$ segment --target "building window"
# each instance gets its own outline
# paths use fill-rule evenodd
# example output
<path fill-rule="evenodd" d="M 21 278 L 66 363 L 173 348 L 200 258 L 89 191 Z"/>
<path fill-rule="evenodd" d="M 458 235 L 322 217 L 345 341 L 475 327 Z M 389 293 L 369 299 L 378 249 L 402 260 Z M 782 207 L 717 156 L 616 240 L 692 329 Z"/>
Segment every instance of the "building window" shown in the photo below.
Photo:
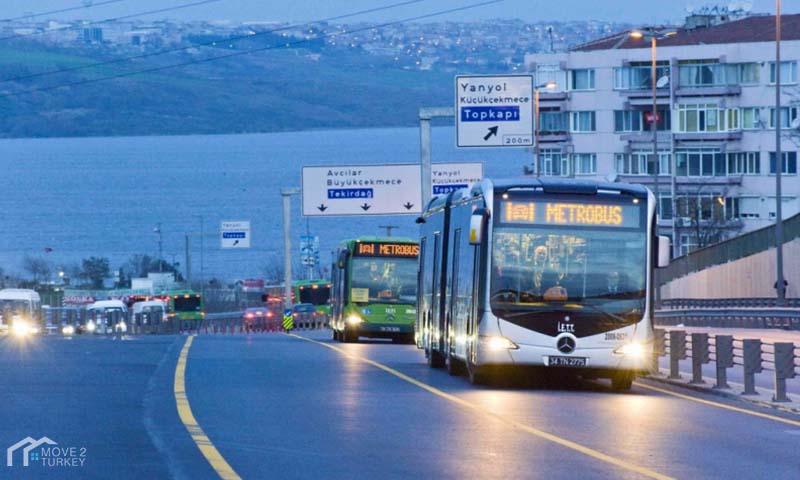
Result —
<path fill-rule="evenodd" d="M 793 175 L 797 175 L 797 152 L 781 152 L 783 159 L 783 168 L 781 172 L 782 174 Z M 770 152 L 769 156 L 770 166 L 770 174 L 776 174 L 776 160 L 775 162 L 776 152 Z"/>
<path fill-rule="evenodd" d="M 739 127 L 739 119 L 738 112 L 735 114 L 729 114 L 727 109 L 719 108 L 716 104 L 682 104 L 677 106 L 678 114 L 678 127 L 677 132 L 684 133 L 722 132 L 730 130 L 737 130 Z"/>
<path fill-rule="evenodd" d="M 570 90 L 593 90 L 595 87 L 595 71 L 592 69 L 576 69 L 574 70 L 570 70 L 569 74 L 570 86 Z"/>
<path fill-rule="evenodd" d="M 619 90 L 644 90 L 652 88 L 651 67 L 650 62 L 632 62 L 628 67 L 614 68 L 614 89 Z M 667 61 L 657 62 L 656 73 L 656 80 L 669 75 L 670 69 Z M 667 84 L 665 86 L 659 88 L 667 88 Z"/>
<path fill-rule="evenodd" d="M 740 199 L 737 197 L 725 197 L 725 219 L 730 220 L 739 219 L 740 215 Z"/>
<path fill-rule="evenodd" d="M 575 172 L 575 175 L 592 175 L 596 174 L 596 154 L 590 153 L 580 153 L 578 154 L 573 154 L 573 164 Z"/>
<path fill-rule="evenodd" d="M 697 249 L 698 245 L 694 236 L 686 234 L 680 234 L 680 253 L 682 256 L 688 254 Z"/>
<path fill-rule="evenodd" d="M 760 107 L 743 107 L 739 109 L 740 125 L 743 130 L 753 130 L 762 128 L 763 126 L 760 119 Z"/>
<path fill-rule="evenodd" d="M 640 110 L 617 110 L 614 112 L 615 126 L 615 132 L 620 133 L 637 132 L 650 131 L 650 123 L 646 120 L 650 113 Z M 658 131 L 669 131 L 671 128 L 671 117 L 670 110 L 666 109 L 657 110 L 658 120 L 656 127 Z"/>
<path fill-rule="evenodd" d="M 636 111 L 628 110 L 617 110 L 614 112 L 615 116 L 615 132 L 637 132 L 642 131 L 642 112 L 637 110 Z"/>
<path fill-rule="evenodd" d="M 536 66 L 536 84 L 541 85 L 553 82 L 555 83 L 555 87 L 554 91 L 564 91 L 566 84 L 566 72 L 560 68 L 558 64 L 544 64 Z"/>
<path fill-rule="evenodd" d="M 797 83 L 797 61 L 781 61 L 781 84 Z M 776 79 L 775 62 L 770 62 L 770 84 L 776 84 Z"/>
<path fill-rule="evenodd" d="M 570 129 L 571 132 L 579 133 L 584 132 L 593 132 L 596 130 L 595 115 L 595 111 L 580 111 L 576 112 L 571 112 L 570 117 L 571 122 Z"/>
<path fill-rule="evenodd" d="M 730 152 L 726 154 L 727 156 L 727 175 L 760 175 L 760 152 Z"/>
<path fill-rule="evenodd" d="M 567 112 L 555 111 L 540 111 L 540 122 L 539 129 L 541 133 L 550 134 L 562 134 L 569 131 Z"/>
<path fill-rule="evenodd" d="M 725 160 L 725 156 L 716 149 L 689 149 L 684 150 L 676 150 L 676 176 L 682 176 L 695 177 L 722 176 L 726 175 Z"/>
<path fill-rule="evenodd" d="M 738 69 L 738 82 L 743 85 L 757 85 L 760 80 L 760 63 L 752 62 L 750 63 L 741 63 L 737 65 Z"/>
<path fill-rule="evenodd" d="M 562 154 L 561 149 L 541 149 L 540 152 L 542 168 L 542 174 L 546 176 L 557 176 L 568 175 L 568 172 L 563 172 L 564 161 L 564 157 Z"/>
<path fill-rule="evenodd" d="M 739 71 L 739 65 L 735 64 L 722 64 L 715 60 L 692 60 L 679 62 L 679 87 L 701 87 L 722 86 L 732 84 L 736 84 Z"/>
<path fill-rule="evenodd" d="M 781 128 L 790 128 L 793 121 L 796 121 L 798 117 L 798 107 L 781 107 L 780 122 L 781 120 Z M 770 108 L 770 113 L 769 128 L 774 130 L 775 126 L 775 108 Z"/>
<path fill-rule="evenodd" d="M 671 194 L 659 192 L 659 196 L 660 218 L 666 220 L 670 220 L 673 218 L 672 211 L 672 198 Z"/>
<path fill-rule="evenodd" d="M 618 174 L 627 175 L 655 175 L 656 164 L 652 159 L 652 151 L 635 151 L 629 154 L 624 154 L 620 153 L 615 155 L 615 169 Z M 658 151 L 659 163 L 659 175 L 670 174 L 670 151 Z"/>

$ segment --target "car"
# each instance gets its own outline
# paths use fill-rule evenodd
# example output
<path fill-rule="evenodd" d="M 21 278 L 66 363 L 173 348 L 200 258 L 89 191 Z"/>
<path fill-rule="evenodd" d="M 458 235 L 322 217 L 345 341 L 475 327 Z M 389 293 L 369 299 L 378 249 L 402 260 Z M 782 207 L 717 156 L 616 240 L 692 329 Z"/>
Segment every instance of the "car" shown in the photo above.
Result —
<path fill-rule="evenodd" d="M 316 306 L 310 303 L 300 303 L 292 306 L 292 314 L 295 328 L 310 328 L 315 323 L 320 319 L 317 318 L 319 314 L 316 309 Z"/>
<path fill-rule="evenodd" d="M 265 307 L 249 307 L 242 314 L 242 319 L 246 327 L 251 328 L 262 328 L 266 326 L 267 321 L 274 318 L 275 313 Z"/>

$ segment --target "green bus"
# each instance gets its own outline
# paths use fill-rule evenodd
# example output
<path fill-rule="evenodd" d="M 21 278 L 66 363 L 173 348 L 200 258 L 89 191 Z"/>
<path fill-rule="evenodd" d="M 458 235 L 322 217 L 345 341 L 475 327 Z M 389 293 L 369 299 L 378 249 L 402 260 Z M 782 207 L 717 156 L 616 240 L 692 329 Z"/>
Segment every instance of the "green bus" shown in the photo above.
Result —
<path fill-rule="evenodd" d="M 293 289 L 293 303 L 306 303 L 313 304 L 318 312 L 328 316 L 330 315 L 330 304 L 331 282 L 327 280 L 318 279 L 316 280 L 304 280 L 294 281 L 292 285 Z"/>
<path fill-rule="evenodd" d="M 330 323 L 335 341 L 356 342 L 361 336 L 372 338 L 390 338 L 397 342 L 413 343 L 417 300 L 417 264 L 419 252 L 418 243 L 409 239 L 393 237 L 363 237 L 342 242 L 335 252 L 332 268 L 331 312 Z"/>
<path fill-rule="evenodd" d="M 167 310 L 170 317 L 185 321 L 202 321 L 205 315 L 204 300 L 200 293 L 190 290 L 176 290 L 164 292 L 162 295 L 157 295 L 154 299 L 166 301 L 168 308 Z"/>

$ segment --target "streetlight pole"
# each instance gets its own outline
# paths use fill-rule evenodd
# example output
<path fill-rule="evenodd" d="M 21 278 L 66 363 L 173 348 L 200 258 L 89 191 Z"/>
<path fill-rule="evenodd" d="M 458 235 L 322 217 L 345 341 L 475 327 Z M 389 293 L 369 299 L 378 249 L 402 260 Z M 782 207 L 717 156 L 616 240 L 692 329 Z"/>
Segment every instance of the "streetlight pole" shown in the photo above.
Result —
<path fill-rule="evenodd" d="M 282 188 L 281 192 L 283 204 L 283 222 L 284 244 L 284 306 L 287 310 L 292 308 L 292 276 L 291 253 L 291 232 L 290 228 L 291 220 L 291 205 L 290 200 L 292 195 L 298 195 L 301 189 L 295 188 Z"/>
<path fill-rule="evenodd" d="M 658 156 L 657 119 L 657 59 L 656 55 L 657 39 L 655 33 L 651 38 L 651 66 L 652 100 L 651 123 L 651 128 L 653 147 L 654 175 L 654 193 L 656 200 L 656 234 L 658 234 L 658 222 L 660 218 L 659 175 L 660 171 L 660 160 Z"/>
<path fill-rule="evenodd" d="M 783 271 L 783 244 L 784 240 L 782 218 L 782 174 L 783 164 L 781 138 L 781 57 L 780 53 L 781 37 L 781 0 L 776 0 L 776 35 L 775 88 L 775 124 L 776 140 L 775 163 L 776 193 L 776 220 L 775 229 L 776 251 L 776 266 L 777 274 L 776 285 L 778 306 L 783 306 L 785 302 L 785 287 Z"/>
<path fill-rule="evenodd" d="M 158 234 L 158 255 L 159 273 L 163 273 L 163 247 L 161 222 L 160 221 L 154 231 Z"/>

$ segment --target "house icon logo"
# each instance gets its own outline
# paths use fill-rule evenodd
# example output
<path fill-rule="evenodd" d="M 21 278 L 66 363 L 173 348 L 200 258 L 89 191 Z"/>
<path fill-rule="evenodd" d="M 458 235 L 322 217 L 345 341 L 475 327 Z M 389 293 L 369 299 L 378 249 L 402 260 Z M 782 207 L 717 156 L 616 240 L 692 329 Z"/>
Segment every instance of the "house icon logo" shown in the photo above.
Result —
<path fill-rule="evenodd" d="M 7 449 L 7 467 L 13 467 L 14 463 L 14 453 L 20 449 L 22 449 L 23 466 L 27 468 L 32 457 L 34 461 L 38 460 L 39 454 L 40 453 L 31 451 L 43 445 L 57 445 L 57 443 L 47 437 L 43 437 L 37 440 L 29 436 L 13 445 Z"/>

